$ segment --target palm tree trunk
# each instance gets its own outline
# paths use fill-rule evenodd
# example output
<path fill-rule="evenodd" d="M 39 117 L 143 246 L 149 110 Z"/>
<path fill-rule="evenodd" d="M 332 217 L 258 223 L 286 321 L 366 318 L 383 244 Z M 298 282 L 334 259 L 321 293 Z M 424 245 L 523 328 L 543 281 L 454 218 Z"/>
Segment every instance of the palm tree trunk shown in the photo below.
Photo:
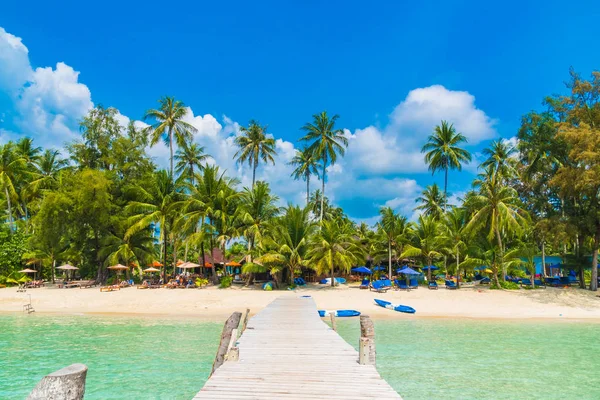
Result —
<path fill-rule="evenodd" d="M 173 162 L 174 158 L 173 143 L 172 129 L 173 128 L 169 127 L 169 137 L 170 157 L 170 168 L 171 178 L 173 181 L 174 177 L 174 169 Z M 166 264 L 165 267 L 166 269 Z"/>
<path fill-rule="evenodd" d="M 307 196 L 306 194 L 307 203 L 306 203 L 308 207 L 309 202 L 310 190 L 309 191 L 310 176 L 308 173 L 306 177 L 307 185 Z"/>
<path fill-rule="evenodd" d="M 444 193 L 444 212 L 446 212 L 447 208 L 447 202 L 448 204 L 447 195 L 447 191 L 448 173 L 448 166 L 446 163 L 445 170 L 445 174 Z"/>
<path fill-rule="evenodd" d="M 502 281 L 505 282 L 506 274 L 506 267 L 503 262 L 503 251 L 502 242 L 499 230 L 496 226 L 495 232 L 496 230 L 496 235 L 499 249 L 498 252 L 499 257 L 498 257 L 500 264 L 502 268 Z"/>
<path fill-rule="evenodd" d="M 589 287 L 591 291 L 597 291 L 598 287 L 598 257 L 600 242 L 600 225 L 597 225 L 596 229 L 596 233 L 594 237 L 594 246 L 593 253 L 591 277 L 590 287 Z"/>
<path fill-rule="evenodd" d="M 428 283 L 431 282 L 431 261 L 428 257 L 426 260 L 428 263 L 427 268 L 428 266 L 428 273 L 427 271 L 428 279 Z"/>
<path fill-rule="evenodd" d="M 166 226 L 162 226 L 163 232 L 162 231 L 163 237 L 163 284 L 167 284 L 166 273 L 168 257 L 168 248 L 167 250 L 168 238 L 167 233 Z"/>
<path fill-rule="evenodd" d="M 55 273 L 56 259 L 55 261 L 54 256 L 52 256 L 52 266 L 51 264 L 52 272 L 52 282 L 54 285 L 55 281 Z"/>
<path fill-rule="evenodd" d="M 12 211 L 11 202 L 7 186 L 5 186 L 5 193 L 7 201 L 7 205 L 9 217 L 9 230 L 12 234 L 13 230 L 13 224 Z"/>
<path fill-rule="evenodd" d="M 391 240 L 388 240 L 388 263 L 389 261 L 388 267 L 389 273 L 388 278 L 391 279 L 392 275 L 392 260 L 391 262 L 392 257 Z"/>
<path fill-rule="evenodd" d="M 334 268 L 333 260 L 332 260 L 330 265 L 331 269 L 331 287 L 333 288 L 335 285 Z"/>
<path fill-rule="evenodd" d="M 320 218 L 320 223 L 322 224 L 323 217 L 324 213 L 324 205 L 325 189 L 326 169 L 327 160 L 327 156 L 325 156 L 324 159 L 323 164 L 322 185 L 321 201 Z"/>
<path fill-rule="evenodd" d="M 190 164 L 190 171 L 191 175 L 190 180 L 191 185 L 194 185 L 194 173 L 193 164 Z"/>
<path fill-rule="evenodd" d="M 456 255 L 457 265 L 456 273 L 457 279 L 457 288 L 460 288 L 460 282 L 459 284 L 460 278 L 460 266 L 459 268 L 460 262 L 460 255 L 459 250 L 457 245 Z"/>
<path fill-rule="evenodd" d="M 252 185 L 252 189 L 254 189 L 255 183 L 256 170 L 258 165 L 258 161 L 256 158 L 253 163 L 253 168 Z"/>
<path fill-rule="evenodd" d="M 546 240 L 542 239 L 542 253 L 541 257 L 542 257 L 541 263 L 542 263 L 541 273 L 543 277 L 546 277 L 545 268 L 546 263 L 545 262 L 545 241 Z"/>

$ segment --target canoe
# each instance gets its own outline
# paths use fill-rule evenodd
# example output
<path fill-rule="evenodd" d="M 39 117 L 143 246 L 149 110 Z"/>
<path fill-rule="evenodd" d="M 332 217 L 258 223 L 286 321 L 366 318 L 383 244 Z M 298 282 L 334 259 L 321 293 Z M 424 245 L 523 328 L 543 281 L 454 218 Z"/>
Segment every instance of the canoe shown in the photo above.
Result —
<path fill-rule="evenodd" d="M 377 305 L 381 306 L 382 307 L 400 312 L 409 313 L 415 313 L 416 311 L 415 309 L 409 306 L 393 304 L 390 302 L 384 300 L 374 299 Z"/>
<path fill-rule="evenodd" d="M 334 311 L 322 310 L 318 310 L 320 317 L 326 317 L 333 313 L 334 317 L 351 317 L 360 316 L 361 312 L 354 310 L 338 310 Z"/>

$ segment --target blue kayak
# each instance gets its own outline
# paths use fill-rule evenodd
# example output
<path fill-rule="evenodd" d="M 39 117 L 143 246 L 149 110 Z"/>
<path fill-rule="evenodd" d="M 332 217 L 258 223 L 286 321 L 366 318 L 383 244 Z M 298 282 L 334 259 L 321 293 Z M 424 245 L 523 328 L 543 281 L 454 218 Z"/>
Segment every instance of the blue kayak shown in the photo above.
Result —
<path fill-rule="evenodd" d="M 334 317 L 351 317 L 360 316 L 361 313 L 355 310 L 342 310 L 332 311 L 322 310 L 318 310 L 319 316 L 322 317 L 326 317 L 333 313 Z"/>
<path fill-rule="evenodd" d="M 337 277 L 335 278 L 336 284 L 336 285 L 340 284 L 344 284 L 347 282 L 345 278 Z M 323 284 L 331 284 L 331 278 L 326 278 L 324 279 L 323 279 L 318 283 Z"/>
<path fill-rule="evenodd" d="M 377 305 L 381 306 L 382 307 L 400 312 L 409 313 L 415 313 L 416 311 L 415 309 L 409 306 L 393 304 L 387 301 L 376 299 L 374 299 Z"/>

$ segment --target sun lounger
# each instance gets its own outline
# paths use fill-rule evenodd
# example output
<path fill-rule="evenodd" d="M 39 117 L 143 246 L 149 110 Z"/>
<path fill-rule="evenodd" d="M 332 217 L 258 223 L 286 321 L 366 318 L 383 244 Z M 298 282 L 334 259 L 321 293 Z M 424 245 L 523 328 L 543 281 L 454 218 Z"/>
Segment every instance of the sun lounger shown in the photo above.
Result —
<path fill-rule="evenodd" d="M 409 285 L 410 289 L 418 289 L 418 280 L 415 278 L 411 278 L 409 281 Z"/>
<path fill-rule="evenodd" d="M 405 290 L 409 291 L 410 289 L 410 287 L 404 282 L 398 281 L 400 280 L 396 279 L 394 281 L 396 288 L 401 290 Z"/>
<path fill-rule="evenodd" d="M 375 280 L 377 281 L 372 281 L 369 287 L 370 290 L 373 290 L 377 292 L 382 293 L 386 292 L 389 288 L 389 287 L 384 286 L 383 282 L 379 280 Z"/>
<path fill-rule="evenodd" d="M 445 280 L 445 285 L 446 289 L 457 289 L 456 283 L 452 281 L 449 280 Z"/>
<path fill-rule="evenodd" d="M 430 283 L 429 281 L 428 288 L 432 290 L 436 290 L 438 289 L 438 285 L 436 281 L 431 281 Z"/>
<path fill-rule="evenodd" d="M 391 289 L 393 287 L 392 283 L 390 279 L 383 279 L 381 281 L 386 289 Z"/>
<path fill-rule="evenodd" d="M 118 285 L 110 285 L 112 286 L 108 286 L 100 287 L 100 291 L 103 292 L 107 292 L 116 291 L 120 290 L 120 286 Z"/>
<path fill-rule="evenodd" d="M 369 279 L 363 279 L 360 286 L 358 287 L 361 289 L 368 289 L 369 287 L 370 282 Z"/>

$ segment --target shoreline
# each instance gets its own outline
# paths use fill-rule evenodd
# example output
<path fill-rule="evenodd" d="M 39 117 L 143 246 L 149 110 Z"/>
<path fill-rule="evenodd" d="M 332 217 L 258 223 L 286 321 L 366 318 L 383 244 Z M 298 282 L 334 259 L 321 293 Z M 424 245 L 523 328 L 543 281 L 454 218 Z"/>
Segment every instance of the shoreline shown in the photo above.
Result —
<path fill-rule="evenodd" d="M 377 320 L 459 320 L 576 322 L 600 323 L 600 300 L 595 293 L 574 288 L 562 289 L 551 288 L 534 290 L 506 291 L 484 288 L 465 288 L 454 290 L 420 288 L 409 292 L 391 290 L 385 293 L 377 293 L 351 286 L 343 286 L 334 288 L 311 284 L 309 286 L 291 291 L 264 291 L 257 289 L 233 287 L 228 289 L 220 289 L 213 287 L 201 289 L 168 289 L 138 290 L 134 287 L 106 293 L 100 292 L 98 288 L 86 289 L 73 288 L 69 289 L 48 288 L 28 289 L 26 293 L 17 293 L 15 288 L 0 289 L 0 315 L 22 314 L 22 306 L 29 302 L 29 295 L 37 315 L 71 315 L 173 319 L 186 319 L 222 322 L 234 311 L 244 312 L 248 307 L 251 317 L 277 297 L 311 295 L 320 309 L 332 310 L 345 309 L 354 309 Z M 373 298 L 381 298 L 393 303 L 409 305 L 418 310 L 415 315 L 400 313 L 375 306 Z"/>

